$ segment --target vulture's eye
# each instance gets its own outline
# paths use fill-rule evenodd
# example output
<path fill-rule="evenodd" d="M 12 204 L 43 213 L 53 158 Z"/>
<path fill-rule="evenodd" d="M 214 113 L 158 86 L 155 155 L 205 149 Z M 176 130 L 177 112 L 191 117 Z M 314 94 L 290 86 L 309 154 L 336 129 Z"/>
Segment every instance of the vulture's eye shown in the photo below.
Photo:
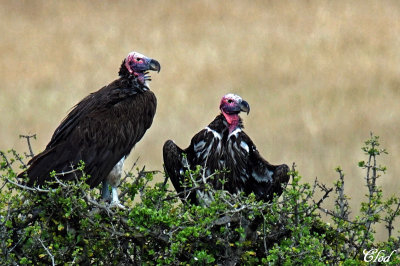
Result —
<path fill-rule="evenodd" d="M 232 103 L 234 101 L 232 99 L 228 99 L 228 103 Z"/>
<path fill-rule="evenodd" d="M 141 58 L 137 58 L 136 61 L 139 62 L 143 60 Z"/>

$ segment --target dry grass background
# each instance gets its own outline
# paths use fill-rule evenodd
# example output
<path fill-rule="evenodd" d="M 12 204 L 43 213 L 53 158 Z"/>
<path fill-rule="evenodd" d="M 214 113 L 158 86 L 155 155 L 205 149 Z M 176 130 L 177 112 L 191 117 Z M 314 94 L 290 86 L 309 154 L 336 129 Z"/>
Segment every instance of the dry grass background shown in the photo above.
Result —
<path fill-rule="evenodd" d="M 35 152 L 43 150 L 54 130 L 72 106 L 89 93 L 98 89 L 114 80 L 121 62 L 128 52 L 136 50 L 156 59 L 162 64 L 162 72 L 153 75 L 152 89 L 158 97 L 158 109 L 153 125 L 131 154 L 129 164 L 140 155 L 139 165 L 146 165 L 148 169 L 162 169 L 162 144 L 170 137 L 183 147 L 188 145 L 192 136 L 210 122 L 218 113 L 218 104 L 221 96 L 228 92 L 238 93 L 251 104 L 251 113 L 244 117 L 247 132 L 252 138 L 265 158 L 274 163 L 296 163 L 301 174 L 309 181 L 317 177 L 330 185 L 337 176 L 333 169 L 340 164 L 347 175 L 347 193 L 352 196 L 354 207 L 366 191 L 362 179 L 362 172 L 356 165 L 363 157 L 360 147 L 371 131 L 382 137 L 382 144 L 390 153 L 381 163 L 388 166 L 387 176 L 379 182 L 389 194 L 398 193 L 400 168 L 400 2 L 394 1 L 212 1 L 0 1 L 0 72 L 0 149 L 17 148 L 20 152 L 26 149 L 25 141 L 18 139 L 18 134 L 37 133 L 38 138 L 34 145 Z"/>

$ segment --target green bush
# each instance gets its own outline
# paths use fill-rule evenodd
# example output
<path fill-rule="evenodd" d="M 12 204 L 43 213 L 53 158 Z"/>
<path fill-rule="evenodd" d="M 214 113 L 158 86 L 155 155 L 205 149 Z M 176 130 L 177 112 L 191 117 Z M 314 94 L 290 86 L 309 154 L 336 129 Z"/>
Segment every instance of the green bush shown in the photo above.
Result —
<path fill-rule="evenodd" d="M 24 167 L 24 161 L 15 151 L 1 152 L 0 239 L 0 265 L 94 264 L 101 265 L 116 264 L 185 265 L 222 264 L 226 265 L 243 264 L 314 264 L 318 265 L 333 264 L 355 265 L 366 264 L 365 260 L 376 263 L 387 260 L 390 265 L 400 265 L 400 258 L 396 252 L 400 246 L 400 238 L 394 236 L 394 221 L 399 215 L 400 201 L 398 197 L 383 198 L 383 193 L 376 181 L 386 169 L 377 163 L 378 156 L 387 152 L 379 148 L 379 138 L 372 135 L 362 148 L 368 158 L 357 165 L 365 170 L 365 180 L 368 190 L 365 200 L 360 206 L 360 215 L 351 220 L 348 198 L 344 193 L 345 180 L 343 171 L 337 167 L 338 179 L 331 189 L 317 180 L 312 184 L 302 182 L 293 164 L 290 181 L 281 196 L 268 203 L 256 200 L 254 195 L 231 194 L 225 191 L 217 191 L 205 184 L 199 184 L 199 188 L 206 190 L 215 200 L 207 206 L 195 206 L 180 202 L 177 194 L 164 183 L 149 185 L 155 173 L 137 169 L 136 174 L 128 172 L 120 188 L 120 199 L 127 209 L 111 209 L 108 203 L 100 201 L 98 189 L 90 190 L 85 182 L 84 163 L 80 164 L 75 171 L 84 173 L 74 182 L 64 182 L 58 178 L 58 173 L 52 173 L 54 181 L 40 188 L 32 188 L 21 185 L 15 175 Z M 377 243 L 374 238 L 374 224 L 385 223 L 388 233 L 387 241 Z M 334 195 L 335 203 L 332 210 L 322 207 L 327 198 Z M 197 177 L 203 173 L 200 168 L 185 174 Z M 321 218 L 321 212 L 332 218 L 329 224 Z M 322 191 L 322 197 L 315 196 L 317 189 Z"/>

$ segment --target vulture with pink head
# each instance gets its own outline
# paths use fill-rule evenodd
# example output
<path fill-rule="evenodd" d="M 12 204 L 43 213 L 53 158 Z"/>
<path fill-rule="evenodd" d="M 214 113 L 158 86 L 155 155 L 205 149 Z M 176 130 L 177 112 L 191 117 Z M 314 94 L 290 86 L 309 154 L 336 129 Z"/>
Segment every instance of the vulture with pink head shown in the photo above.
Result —
<path fill-rule="evenodd" d="M 250 109 L 249 104 L 236 94 L 226 94 L 220 102 L 220 114 L 207 126 L 193 137 L 188 148 L 182 149 L 171 140 L 166 141 L 163 147 L 164 166 L 167 174 L 176 190 L 183 200 L 188 200 L 193 204 L 203 204 L 212 199 L 207 196 L 207 192 L 197 189 L 191 189 L 194 181 L 188 181 L 185 172 L 188 168 L 193 170 L 199 164 L 204 171 L 207 182 L 215 189 L 223 189 L 233 193 L 243 192 L 247 194 L 254 193 L 259 200 L 270 201 L 274 195 L 279 196 L 283 190 L 282 186 L 288 182 L 289 178 L 288 174 L 289 170 L 287 164 L 277 165 L 272 165 L 262 157 L 251 139 L 243 130 L 243 122 L 238 113 L 243 112 L 249 113 Z M 213 178 L 206 178 L 217 171 L 221 171 Z"/>
<path fill-rule="evenodd" d="M 122 172 L 123 163 L 136 143 L 141 140 L 147 129 L 151 126 L 156 110 L 157 101 L 155 95 L 149 88 L 149 70 L 160 71 L 160 65 L 158 61 L 147 57 L 137 52 L 131 52 L 123 61 L 119 71 L 119 78 L 97 91 L 90 94 L 78 103 L 70 112 L 57 128 L 44 151 L 34 157 L 30 160 L 28 169 L 19 175 L 19 177 L 28 176 L 27 186 L 39 186 L 52 179 L 49 174 L 53 170 L 58 173 L 57 178 L 61 180 L 74 180 L 79 172 L 70 171 L 75 168 L 81 160 L 86 164 L 84 170 L 90 177 L 86 182 L 93 188 L 102 183 L 102 196 L 107 199 L 111 197 L 111 204 L 121 206 L 118 199 L 117 190 Z M 109 188 L 111 184 L 112 198 Z"/>

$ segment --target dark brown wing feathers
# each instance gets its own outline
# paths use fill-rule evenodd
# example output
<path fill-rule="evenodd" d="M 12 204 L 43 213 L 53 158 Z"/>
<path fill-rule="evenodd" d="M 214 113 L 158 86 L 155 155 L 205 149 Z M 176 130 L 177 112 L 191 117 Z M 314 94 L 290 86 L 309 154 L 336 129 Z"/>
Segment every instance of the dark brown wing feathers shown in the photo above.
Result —
<path fill-rule="evenodd" d="M 238 133 L 229 135 L 229 131 L 225 120 L 223 116 L 219 114 L 214 121 L 209 124 L 207 128 L 202 130 L 193 137 L 189 147 L 184 150 L 181 149 L 170 140 L 165 143 L 163 148 L 164 162 L 166 172 L 178 192 L 182 192 L 184 180 L 182 173 L 185 169 L 182 163 L 182 153 L 187 154 L 187 159 L 189 167 L 193 169 L 196 165 L 200 165 L 205 168 L 208 175 L 213 173 L 217 170 L 227 169 L 229 172 L 220 175 L 215 179 L 209 181 L 215 189 L 220 189 L 223 187 L 217 178 L 225 178 L 226 182 L 223 188 L 232 193 L 236 193 L 242 191 L 247 194 L 254 193 L 258 198 L 269 202 L 273 198 L 274 193 L 279 196 L 282 192 L 282 185 L 287 183 L 289 179 L 288 173 L 289 169 L 287 165 L 273 165 L 261 157 L 255 146 L 247 134 L 240 130 Z M 193 204 L 199 204 L 199 200 L 194 194 L 189 196 Z M 241 122 L 239 127 L 242 128 Z"/>
<path fill-rule="evenodd" d="M 76 165 L 81 160 L 85 162 L 85 171 L 92 177 L 88 180 L 89 186 L 94 187 L 101 183 L 120 159 L 128 155 L 133 147 L 143 136 L 145 132 L 151 125 L 155 114 L 157 101 L 155 95 L 150 91 L 140 91 L 131 86 L 121 78 L 96 92 L 89 95 L 76 105 L 55 131 L 51 140 L 44 151 L 36 156 L 29 162 L 30 166 L 27 171 L 29 179 L 28 185 L 42 185 L 49 177 L 49 172 L 53 170 L 57 172 L 65 172 L 71 170 L 71 165 Z M 69 180 L 75 178 L 72 173 L 59 178 Z"/>

